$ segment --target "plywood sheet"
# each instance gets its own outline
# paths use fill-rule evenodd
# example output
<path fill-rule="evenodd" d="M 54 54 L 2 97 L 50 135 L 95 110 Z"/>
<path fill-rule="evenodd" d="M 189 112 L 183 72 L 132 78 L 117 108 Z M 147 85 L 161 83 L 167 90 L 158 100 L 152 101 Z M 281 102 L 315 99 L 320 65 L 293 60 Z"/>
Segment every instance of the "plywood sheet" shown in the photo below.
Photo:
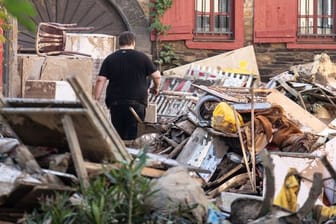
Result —
<path fill-rule="evenodd" d="M 223 71 L 244 74 L 252 74 L 257 76 L 257 79 L 260 79 L 259 74 L 257 63 L 253 46 L 252 45 L 246 47 L 235 50 L 215 56 L 211 57 L 191 63 L 171 69 L 164 71 L 164 75 L 170 75 L 174 76 L 183 77 L 187 72 L 191 65 L 197 65 L 210 67 L 214 69 L 219 68 Z"/>
<path fill-rule="evenodd" d="M 18 96 L 22 96 L 24 92 L 25 88 L 25 82 L 28 80 L 40 80 L 61 81 L 73 76 L 79 79 L 83 85 L 83 89 L 88 93 L 92 94 L 93 64 L 93 59 L 89 57 L 79 56 L 71 56 L 61 55 L 56 57 L 54 56 L 40 57 L 36 55 L 25 55 L 21 54 L 19 57 L 22 64 L 22 71 L 21 82 L 21 92 L 14 95 Z"/>
<path fill-rule="evenodd" d="M 112 161 L 110 160 L 120 159 L 120 155 L 116 154 L 115 146 L 112 141 L 99 122 L 86 111 L 88 110 L 84 108 L 78 103 L 71 104 L 70 102 L 52 104 L 50 100 L 49 103 L 42 103 L 48 101 L 27 99 L 27 103 L 25 103 L 26 99 L 21 99 L 20 103 L 14 103 L 15 107 L 10 105 L 10 98 L 7 101 L 7 106 L 1 108 L 0 113 L 6 120 L 23 144 L 34 146 L 41 146 L 57 148 L 61 151 L 69 151 L 68 142 L 64 130 L 62 122 L 64 115 L 70 115 L 73 121 L 76 132 L 83 155 L 84 159 L 94 162 L 100 162 L 104 160 Z M 115 136 L 115 138 L 120 138 L 119 136 Z"/>

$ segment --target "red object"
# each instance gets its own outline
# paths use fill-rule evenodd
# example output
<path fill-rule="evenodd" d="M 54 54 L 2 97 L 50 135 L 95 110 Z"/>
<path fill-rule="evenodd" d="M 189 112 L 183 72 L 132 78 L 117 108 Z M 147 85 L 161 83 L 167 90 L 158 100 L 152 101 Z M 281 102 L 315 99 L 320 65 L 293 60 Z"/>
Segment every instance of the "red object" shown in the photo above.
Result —
<path fill-rule="evenodd" d="M 336 42 L 327 38 L 312 38 L 305 42 L 301 39 L 297 37 L 298 25 L 298 1 L 290 0 L 255 0 L 254 5 L 254 43 L 286 43 L 286 47 L 289 49 L 336 49 Z"/>
<path fill-rule="evenodd" d="M 283 42 L 293 42 L 296 40 L 297 20 L 297 14 L 298 10 L 297 1 L 289 0 L 255 0 L 254 15 L 254 43 L 270 43 L 274 42 L 278 43 Z"/>
<path fill-rule="evenodd" d="M 195 0 L 177 0 L 173 2 L 172 7 L 167 10 L 164 15 L 162 19 L 162 23 L 166 25 L 170 25 L 170 29 L 168 31 L 166 35 L 159 36 L 161 41 L 166 41 L 185 40 L 187 48 L 202 49 L 212 49 L 231 50 L 239 48 L 244 46 L 244 17 L 243 13 L 244 5 L 244 0 L 235 0 L 234 3 L 233 15 L 234 15 L 233 21 L 234 40 L 219 40 L 221 39 L 220 35 L 218 38 L 209 36 L 209 39 L 200 41 L 195 40 L 193 31 L 195 24 Z M 152 40 L 155 40 L 155 36 L 152 34 Z"/>
<path fill-rule="evenodd" d="M 3 44 L 0 40 L 0 90 L 2 94 L 3 92 Z M 3 30 L 4 29 L 0 28 L 0 35 L 3 35 Z M 0 24 L 2 23 L 0 20 Z"/>

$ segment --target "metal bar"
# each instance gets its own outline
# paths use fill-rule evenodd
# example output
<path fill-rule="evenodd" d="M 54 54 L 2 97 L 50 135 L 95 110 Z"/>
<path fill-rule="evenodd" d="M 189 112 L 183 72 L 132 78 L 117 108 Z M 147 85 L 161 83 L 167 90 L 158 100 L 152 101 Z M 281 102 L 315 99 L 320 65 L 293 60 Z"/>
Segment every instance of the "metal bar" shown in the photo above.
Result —
<path fill-rule="evenodd" d="M 0 113 L 5 114 L 28 114 L 26 113 L 33 114 L 44 114 L 42 113 L 49 114 L 83 114 L 83 115 L 87 113 L 87 109 L 81 109 L 83 108 L 77 109 L 77 108 L 72 109 L 62 108 L 0 108 Z"/>

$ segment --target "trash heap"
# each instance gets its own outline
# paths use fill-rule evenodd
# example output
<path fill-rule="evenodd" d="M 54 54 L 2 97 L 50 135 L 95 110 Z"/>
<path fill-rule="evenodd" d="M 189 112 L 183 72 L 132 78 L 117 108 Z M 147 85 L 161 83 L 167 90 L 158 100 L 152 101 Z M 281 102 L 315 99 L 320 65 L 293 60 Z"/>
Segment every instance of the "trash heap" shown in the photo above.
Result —
<path fill-rule="evenodd" d="M 191 212 L 198 223 L 317 223 L 331 222 L 336 214 L 335 202 L 336 156 L 335 149 L 335 104 L 334 65 L 326 54 L 317 55 L 312 63 L 294 66 L 265 83 L 261 83 L 252 48 L 248 47 L 169 70 L 163 76 L 160 95 L 150 97 L 150 103 L 156 106 L 155 122 L 139 122 L 139 137 L 133 141 L 122 142 L 100 109 L 85 94 L 75 80 L 69 80 L 81 103 L 57 103 L 39 100 L 2 99 L 0 114 L 13 131 L 3 130 L 0 151 L 0 190 L 0 220 L 13 221 L 20 217 L 27 206 L 36 206 L 36 197 L 42 194 L 51 194 L 56 191 L 76 192 L 72 186 L 81 181 L 88 184 L 90 178 L 102 174 L 102 165 L 109 161 L 129 161 L 145 150 L 147 156 L 146 169 L 141 170 L 143 175 L 153 180 L 156 193 L 148 202 L 155 209 L 166 213 L 168 201 L 170 207 L 199 205 Z M 112 169 L 118 168 L 109 164 Z"/>

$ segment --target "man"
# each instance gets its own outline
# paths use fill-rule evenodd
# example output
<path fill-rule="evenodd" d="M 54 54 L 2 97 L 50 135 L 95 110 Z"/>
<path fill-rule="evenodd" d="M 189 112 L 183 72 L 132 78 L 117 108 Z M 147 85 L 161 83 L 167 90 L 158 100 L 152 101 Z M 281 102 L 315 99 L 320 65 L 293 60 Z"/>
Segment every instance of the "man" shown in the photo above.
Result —
<path fill-rule="evenodd" d="M 107 80 L 109 81 L 106 91 L 105 103 L 110 110 L 111 118 L 112 123 L 123 140 L 134 140 L 137 136 L 137 122 L 130 110 L 130 107 L 134 109 L 138 115 L 143 121 L 145 116 L 147 103 L 149 85 L 146 77 L 150 76 L 153 81 L 153 86 L 150 90 L 151 93 L 157 95 L 159 92 L 160 80 L 161 76 L 160 73 L 150 59 L 143 53 L 135 50 L 135 34 L 129 31 L 125 31 L 119 35 L 119 50 L 111 54 L 104 59 L 95 86 L 94 96 L 96 100 L 100 99 L 103 89 Z"/>

